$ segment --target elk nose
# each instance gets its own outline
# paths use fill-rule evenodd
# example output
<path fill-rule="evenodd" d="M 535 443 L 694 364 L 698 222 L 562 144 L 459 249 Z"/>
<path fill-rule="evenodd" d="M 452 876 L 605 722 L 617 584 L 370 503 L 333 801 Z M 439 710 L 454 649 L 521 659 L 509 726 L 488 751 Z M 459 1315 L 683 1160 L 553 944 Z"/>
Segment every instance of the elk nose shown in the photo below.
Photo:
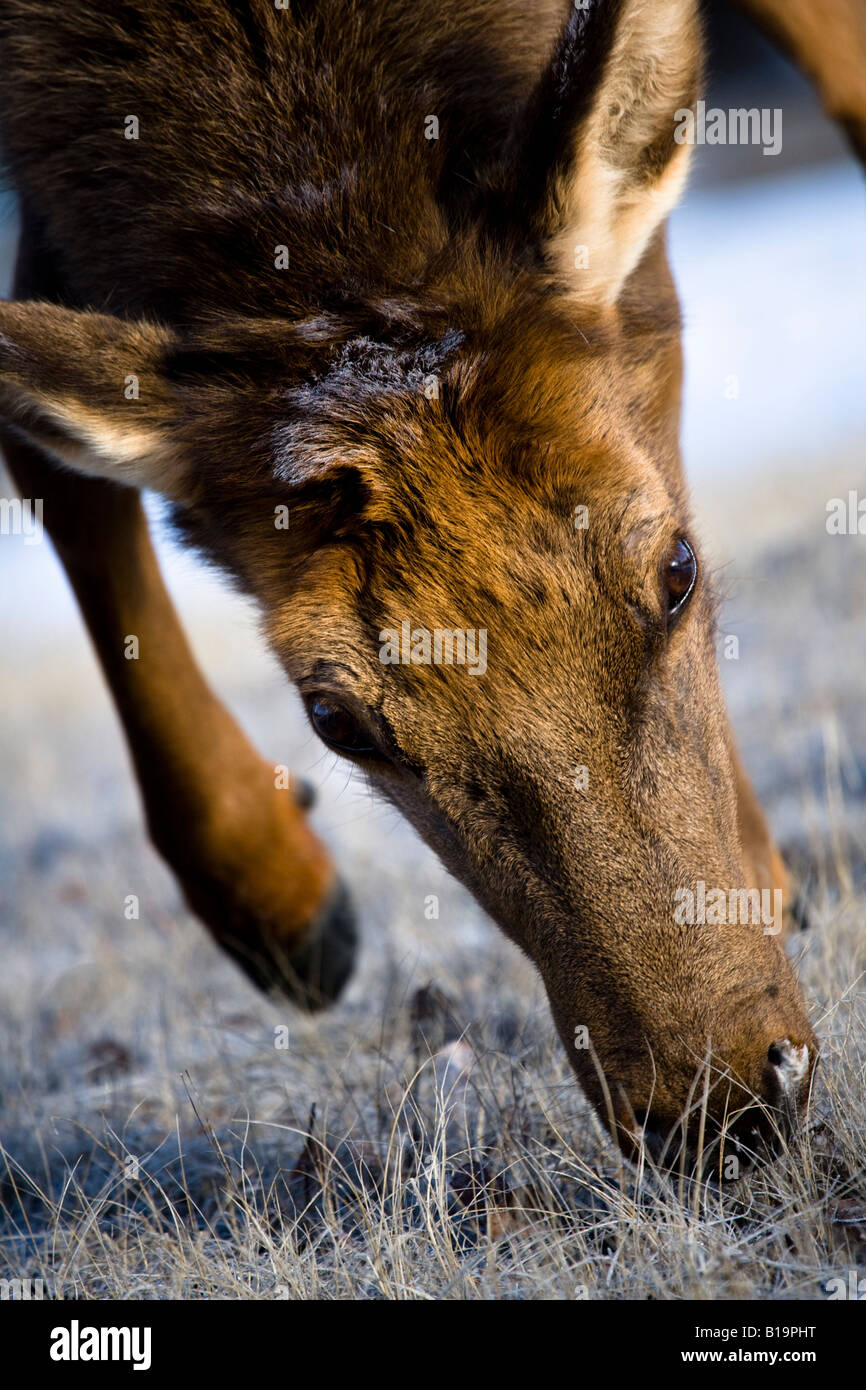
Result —
<path fill-rule="evenodd" d="M 806 1042 L 798 1045 L 786 1037 L 780 1041 L 772 1043 L 768 1049 L 764 1076 L 766 1100 L 773 1106 L 789 1106 L 795 1109 L 800 1098 L 804 1082 L 808 1076 L 810 1068 L 810 1051 Z"/>
<path fill-rule="evenodd" d="M 701 1128 L 708 1148 L 725 1132 L 735 1142 L 735 1151 L 751 1152 L 753 1158 L 761 1152 L 772 1152 L 777 1146 L 781 1135 L 796 1124 L 799 1107 L 803 1103 L 813 1058 L 808 1043 L 799 1044 L 786 1037 L 771 1044 L 759 1063 L 756 1089 L 743 1091 L 739 1103 L 732 1103 L 732 1097 L 720 1091 L 720 1100 L 724 1101 L 720 1115 L 711 1106 L 702 1126 L 700 1115 L 693 1108 L 686 1122 L 683 1115 L 661 1113 L 656 1109 L 634 1111 L 639 1137 L 648 1156 L 661 1168 L 672 1168 L 682 1161 L 683 1141 L 688 1160 L 696 1159 L 697 1131 Z"/>
<path fill-rule="evenodd" d="M 795 1043 L 789 1036 L 769 1044 L 752 1103 L 747 1103 L 727 1129 L 732 1138 L 742 1141 L 754 1157 L 776 1153 L 781 1142 L 797 1128 L 801 1108 L 807 1100 L 808 1083 L 815 1055 L 808 1043 Z"/>

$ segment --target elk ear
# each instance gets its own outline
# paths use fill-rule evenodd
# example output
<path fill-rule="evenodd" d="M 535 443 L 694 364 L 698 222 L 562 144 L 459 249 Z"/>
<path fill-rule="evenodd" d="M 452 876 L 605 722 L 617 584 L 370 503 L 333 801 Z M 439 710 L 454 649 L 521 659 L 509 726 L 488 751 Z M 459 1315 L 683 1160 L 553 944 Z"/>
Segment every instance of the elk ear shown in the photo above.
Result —
<path fill-rule="evenodd" d="M 0 423 L 22 435 L 52 457 L 76 471 L 158 491 L 182 501 L 183 471 L 172 452 L 172 427 L 176 414 L 175 397 L 162 369 L 174 341 L 170 331 L 145 322 L 129 322 L 106 315 L 75 311 L 39 301 L 0 302 Z"/>
<path fill-rule="evenodd" d="M 684 114 L 696 99 L 701 69 L 701 42 L 695 0 L 591 0 L 573 9 L 553 56 L 514 127 L 506 153 L 506 208 L 514 236 L 529 231 L 544 246 L 547 256 L 582 301 L 603 307 L 614 303 L 654 233 L 676 202 L 685 180 L 691 147 L 683 142 Z"/>

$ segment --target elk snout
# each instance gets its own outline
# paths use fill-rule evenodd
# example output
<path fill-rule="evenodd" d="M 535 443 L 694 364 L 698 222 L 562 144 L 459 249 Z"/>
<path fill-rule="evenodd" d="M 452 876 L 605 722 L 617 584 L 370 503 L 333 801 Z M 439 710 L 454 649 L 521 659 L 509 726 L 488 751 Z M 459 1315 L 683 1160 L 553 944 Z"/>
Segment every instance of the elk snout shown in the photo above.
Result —
<path fill-rule="evenodd" d="M 770 1045 L 764 1070 L 764 1093 L 771 1105 L 790 1108 L 796 1113 L 799 1107 L 805 1100 L 805 1093 L 812 1066 L 814 1048 L 810 1051 L 809 1043 L 796 1044 L 787 1037 Z"/>
<path fill-rule="evenodd" d="M 731 1082 L 718 1082 L 705 1102 L 700 1075 L 696 1075 L 693 1099 L 687 1113 L 674 1114 L 659 1105 L 633 1111 L 636 1123 L 628 1127 L 625 1146 L 631 1157 L 638 1158 L 642 1146 L 655 1165 L 665 1168 L 682 1164 L 684 1146 L 687 1165 L 693 1168 L 699 1160 L 704 1168 L 713 1169 L 719 1154 L 733 1154 L 749 1163 L 776 1150 L 781 1140 L 796 1129 L 808 1097 L 810 1081 L 818 1052 L 814 1040 L 798 1042 L 786 1037 L 771 1043 L 756 1065 L 757 1081 L 753 1091 Z"/>

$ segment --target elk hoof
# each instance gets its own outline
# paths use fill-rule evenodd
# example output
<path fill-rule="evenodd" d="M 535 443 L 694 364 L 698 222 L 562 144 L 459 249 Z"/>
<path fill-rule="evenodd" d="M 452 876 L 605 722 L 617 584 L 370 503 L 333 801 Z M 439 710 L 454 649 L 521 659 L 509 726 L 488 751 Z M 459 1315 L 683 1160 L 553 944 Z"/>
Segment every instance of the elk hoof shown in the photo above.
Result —
<path fill-rule="evenodd" d="M 308 779 L 296 778 L 293 784 L 295 800 L 298 806 L 303 810 L 309 810 L 316 804 L 317 794 L 315 786 Z"/>
<path fill-rule="evenodd" d="M 331 900 L 314 925 L 310 939 L 298 954 L 293 954 L 286 964 L 287 968 L 282 978 L 275 982 L 278 988 L 302 1007 L 314 1011 L 333 1003 L 340 995 L 353 971 L 359 940 L 356 917 L 351 898 L 344 884 L 339 879 Z"/>
<path fill-rule="evenodd" d="M 241 944 L 229 934 L 220 935 L 221 943 L 253 983 L 264 992 L 276 992 L 307 1011 L 317 1011 L 335 1002 L 353 971 L 359 937 L 350 895 L 339 879 L 331 898 L 305 936 L 303 945 L 295 951 L 288 949 L 286 942 L 273 933 L 260 928 L 253 945 L 248 935 Z"/>

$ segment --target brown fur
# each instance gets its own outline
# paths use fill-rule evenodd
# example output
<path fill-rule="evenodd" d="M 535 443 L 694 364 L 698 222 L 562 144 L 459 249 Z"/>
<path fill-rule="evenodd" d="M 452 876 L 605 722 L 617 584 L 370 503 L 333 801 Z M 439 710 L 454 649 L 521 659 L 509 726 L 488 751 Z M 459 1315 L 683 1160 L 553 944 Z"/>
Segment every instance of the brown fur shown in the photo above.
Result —
<path fill-rule="evenodd" d="M 688 610 L 668 633 L 661 570 L 675 540 L 691 530 L 677 442 L 681 371 L 678 309 L 664 254 L 663 221 L 680 184 L 687 152 L 672 142 L 673 112 L 698 94 L 701 49 L 691 0 L 609 0 L 583 15 L 563 3 L 378 4 L 328 0 L 277 11 L 269 0 L 132 1 L 49 10 L 31 0 L 5 0 L 0 12 L 0 137 L 25 218 L 17 294 L 30 302 L 0 306 L 0 400 L 10 464 L 26 496 L 44 496 L 46 521 L 74 583 L 125 723 L 154 834 L 198 911 L 258 976 L 308 974 L 315 941 L 342 962 L 319 993 L 330 998 L 344 979 L 351 933 L 333 901 L 333 873 L 295 805 L 275 798 L 272 776 L 198 677 L 156 572 L 133 486 L 156 486 L 174 501 L 181 530 L 259 600 L 272 646 L 304 697 L 338 700 L 377 747 L 362 765 L 540 968 L 559 1030 L 589 1096 L 623 1134 L 645 1122 L 663 1135 L 693 1103 L 696 1073 L 711 1058 L 709 1112 L 719 1122 L 754 1095 L 781 1103 L 776 1044 L 809 1045 L 811 1062 L 793 1098 L 804 1099 L 816 1043 L 779 940 L 752 926 L 677 926 L 673 895 L 698 881 L 729 888 L 779 884 L 785 874 L 732 745 L 716 671 L 712 582 L 703 570 Z M 458 665 L 382 665 L 379 632 L 407 620 L 415 627 L 488 629 L 488 671 L 476 679 Z M 123 662 L 118 645 L 130 630 L 149 637 L 146 660 Z M 279 504 L 291 507 L 290 530 L 273 526 Z M 439 116 L 440 139 L 423 138 L 427 115 Z M 128 114 L 140 118 L 139 140 L 122 136 Z M 591 1049 L 574 1050 L 577 1026 L 588 1026 Z M 574 529 L 575 506 L 589 507 L 589 528 Z M 589 768 L 589 789 L 574 790 L 575 767 Z M 289 270 L 275 269 L 276 247 L 289 247 Z M 572 265 L 578 245 L 590 249 L 584 271 Z M 138 399 L 123 396 L 130 373 L 139 379 Z"/>

